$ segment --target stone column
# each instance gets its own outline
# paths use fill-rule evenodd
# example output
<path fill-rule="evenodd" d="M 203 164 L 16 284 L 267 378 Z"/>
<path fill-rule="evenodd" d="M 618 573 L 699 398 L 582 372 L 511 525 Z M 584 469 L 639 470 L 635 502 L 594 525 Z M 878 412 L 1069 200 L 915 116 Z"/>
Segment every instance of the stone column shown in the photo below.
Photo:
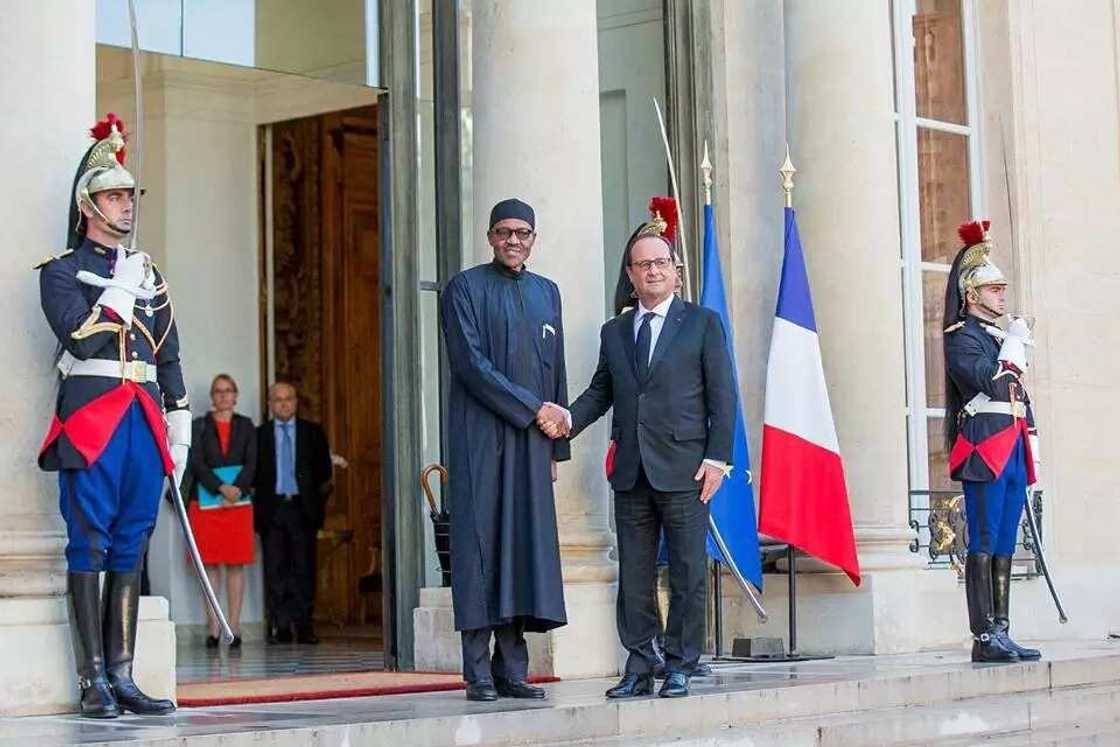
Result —
<path fill-rule="evenodd" d="M 77 161 L 88 146 L 88 129 L 95 120 L 95 14 L 93 4 L 47 0 L 12 5 L 0 27 L 0 99 L 17 103 L 22 114 L 4 127 L 7 173 L 26 175 L 23 179 L 0 179 L 0 203 L 20 211 L 21 219 L 8 222 L 10 257 L 0 268 L 0 313 L 10 323 L 8 380 L 0 395 L 0 438 L 6 446 L 0 454 L 0 481 L 4 498 L 0 505 L 0 637 L 7 655 L 0 660 L 0 715 L 46 714 L 73 710 L 78 696 L 66 597 L 65 532 L 58 510 L 57 476 L 40 472 L 36 463 L 37 451 L 53 413 L 55 392 L 53 356 L 57 344 L 39 309 L 38 275 L 29 268 L 42 258 L 64 250 L 66 215 Z M 174 695 L 174 638 L 163 599 L 143 599 L 141 606 L 141 623 L 136 666 L 136 678 L 151 694 L 166 698 Z M 46 43 L 62 32 L 67 37 L 64 45 Z"/>
<path fill-rule="evenodd" d="M 0 311 L 10 324 L 7 383 L 0 394 L 0 437 L 7 446 L 0 453 L 0 479 L 5 497 L 0 508 L 0 638 L 7 653 L 0 662 L 0 715 L 61 712 L 70 708 L 76 694 L 65 598 L 64 530 L 58 513 L 55 481 L 37 469 L 36 454 L 53 410 L 52 356 L 56 344 L 39 310 L 38 275 L 29 268 L 44 256 L 62 252 L 69 191 L 77 160 L 87 143 L 85 131 L 92 123 L 94 96 L 94 6 L 60 0 L 13 4 L 0 28 L 0 95 L 5 101 L 18 102 L 24 116 L 5 127 L 7 174 L 23 174 L 31 178 L 0 180 L 0 203 L 19 211 L 23 219 L 8 222 L 10 257 L 0 268 Z M 68 41 L 45 54 L 44 42 L 64 30 Z"/>
<path fill-rule="evenodd" d="M 473 226 L 466 228 L 476 240 L 472 265 L 492 257 L 485 236 L 490 206 L 501 199 L 517 196 L 535 207 L 539 235 L 530 263 L 533 270 L 557 281 L 563 294 L 566 353 L 570 395 L 577 396 L 588 383 L 598 357 L 598 331 L 603 319 L 602 218 L 596 10 L 595 0 L 555 3 L 544 0 L 475 0 L 473 7 Z M 572 461 L 561 465 L 556 498 L 569 625 L 544 636 L 533 636 L 533 671 L 565 677 L 604 675 L 617 672 L 618 654 L 614 601 L 616 566 L 609 556 L 612 540 L 607 517 L 608 491 L 602 467 L 607 441 L 604 420 L 574 441 Z M 428 606 L 437 594 L 427 589 L 421 605 Z M 418 640 L 423 623 L 417 615 Z"/>
<path fill-rule="evenodd" d="M 811 579 L 802 589 L 804 628 L 818 618 L 822 625 L 804 635 L 805 644 L 836 651 L 888 652 L 961 638 L 953 597 L 926 597 L 935 592 L 955 593 L 950 575 L 923 572 L 919 556 L 909 552 L 905 370 L 896 156 L 893 111 L 891 28 L 888 9 L 874 0 L 833 3 L 787 0 L 784 7 L 787 95 L 788 141 L 798 172 L 794 201 L 811 281 L 825 367 L 845 470 L 864 583 L 857 591 L 838 573 Z M 835 616 L 813 615 L 813 600 L 835 611 L 843 604 L 840 626 Z"/>
<path fill-rule="evenodd" d="M 8 222 L 10 257 L 0 268 L 0 312 L 10 325 L 7 384 L 0 393 L 0 437 L 7 446 L 0 453 L 0 477 L 5 498 L 0 504 L 0 634 L 7 653 L 0 662 L 0 715 L 47 713 L 69 710 L 77 693 L 67 619 L 63 524 L 58 514 L 56 481 L 36 467 L 37 451 L 54 409 L 52 358 L 56 343 L 39 310 L 38 275 L 29 268 L 44 256 L 62 252 L 70 188 L 77 162 L 88 143 L 85 130 L 94 122 L 94 5 L 46 0 L 10 6 L 0 30 L 0 98 L 17 103 L 24 114 L 5 127 L 7 173 L 30 177 L 0 179 L 0 203 L 17 210 L 23 218 Z M 67 42 L 45 51 L 44 43 L 64 31 Z"/>

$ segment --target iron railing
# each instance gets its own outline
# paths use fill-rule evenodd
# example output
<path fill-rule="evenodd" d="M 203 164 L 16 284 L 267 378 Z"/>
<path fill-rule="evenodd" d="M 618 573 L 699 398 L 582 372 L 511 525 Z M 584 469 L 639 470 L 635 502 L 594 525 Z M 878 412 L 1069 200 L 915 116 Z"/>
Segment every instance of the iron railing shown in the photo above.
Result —
<path fill-rule="evenodd" d="M 964 510 L 964 496 L 962 491 L 930 490 L 911 490 L 909 494 L 909 525 L 916 534 L 910 545 L 911 552 L 927 555 L 930 569 L 953 569 L 962 578 L 967 548 L 967 526 Z M 1025 515 L 1020 523 L 1013 563 L 1013 577 L 1030 578 L 1040 575 L 1041 567 L 1036 557 Z M 1039 523 L 1040 540 L 1045 542 L 1041 525 L 1043 516 L 1043 490 L 1033 490 L 1030 495 Z"/>

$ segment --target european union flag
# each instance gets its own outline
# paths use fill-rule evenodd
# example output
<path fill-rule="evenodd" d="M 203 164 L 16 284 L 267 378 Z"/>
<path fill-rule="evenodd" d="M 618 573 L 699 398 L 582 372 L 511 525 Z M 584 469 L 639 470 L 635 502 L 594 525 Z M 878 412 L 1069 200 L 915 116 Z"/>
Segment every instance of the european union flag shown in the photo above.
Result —
<path fill-rule="evenodd" d="M 732 473 L 712 498 L 710 505 L 711 518 L 741 574 L 760 590 L 763 584 L 747 434 L 742 405 L 742 397 L 738 397 L 733 443 Z M 709 204 L 704 207 L 705 230 L 703 250 L 703 284 L 701 294 L 701 305 L 718 313 L 723 325 L 733 369 L 734 381 L 739 384 L 732 333 L 720 263 L 713 207 Z M 707 540 L 707 554 L 714 559 L 727 563 L 709 533 Z"/>

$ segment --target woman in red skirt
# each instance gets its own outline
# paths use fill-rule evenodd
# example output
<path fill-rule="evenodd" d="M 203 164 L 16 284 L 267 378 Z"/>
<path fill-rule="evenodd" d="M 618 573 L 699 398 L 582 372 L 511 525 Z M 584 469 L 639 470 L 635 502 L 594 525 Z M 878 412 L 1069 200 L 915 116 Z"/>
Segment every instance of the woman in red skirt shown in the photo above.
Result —
<path fill-rule="evenodd" d="M 190 464 L 193 479 L 190 494 L 189 516 L 199 550 L 213 587 L 218 590 L 221 575 L 220 567 L 225 566 L 228 620 L 235 636 L 230 648 L 235 649 L 241 646 L 240 618 L 245 582 L 245 566 L 254 560 L 253 510 L 250 493 L 253 483 L 257 458 L 256 429 L 249 418 L 234 412 L 238 397 L 238 388 L 233 378 L 227 374 L 217 374 L 211 383 L 212 412 L 194 420 Z M 204 605 L 209 623 L 208 648 L 217 648 L 219 641 L 219 626 L 208 605 Z"/>

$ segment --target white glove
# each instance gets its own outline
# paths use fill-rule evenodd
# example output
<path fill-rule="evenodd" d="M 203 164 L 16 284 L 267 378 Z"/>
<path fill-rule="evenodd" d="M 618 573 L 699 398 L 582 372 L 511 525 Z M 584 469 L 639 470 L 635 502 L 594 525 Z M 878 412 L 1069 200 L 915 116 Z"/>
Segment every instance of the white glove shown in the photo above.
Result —
<path fill-rule="evenodd" d="M 133 308 L 137 299 L 150 300 L 155 296 L 153 273 L 149 271 L 149 257 L 142 252 L 136 252 L 129 256 L 123 248 L 117 248 L 114 274 L 112 278 L 106 278 L 88 271 L 79 271 L 76 276 L 80 282 L 105 289 L 98 299 L 98 305 L 112 309 L 130 327 L 133 315 Z"/>
<path fill-rule="evenodd" d="M 1025 319 L 1021 317 L 1013 317 L 1009 324 L 1006 332 L 1008 336 L 1013 336 L 1022 339 L 1025 345 L 1033 345 L 1033 341 L 1031 337 L 1031 331 L 1029 325 Z"/>
<path fill-rule="evenodd" d="M 165 413 L 168 427 L 168 439 L 172 460 L 174 465 L 173 476 L 176 485 L 180 485 L 185 472 L 191 442 L 192 422 L 190 410 L 182 409 Z"/>
<path fill-rule="evenodd" d="M 1041 463 L 1040 450 L 1040 439 L 1037 433 L 1028 433 L 1028 440 L 1033 462 L 1037 464 Z"/>
<path fill-rule="evenodd" d="M 998 359 L 1014 366 L 1021 372 L 1027 371 L 1026 346 L 1034 343 L 1031 339 L 1029 326 L 1023 318 L 1018 317 L 1011 320 L 1006 331 L 1006 336 L 1001 346 Z"/>

